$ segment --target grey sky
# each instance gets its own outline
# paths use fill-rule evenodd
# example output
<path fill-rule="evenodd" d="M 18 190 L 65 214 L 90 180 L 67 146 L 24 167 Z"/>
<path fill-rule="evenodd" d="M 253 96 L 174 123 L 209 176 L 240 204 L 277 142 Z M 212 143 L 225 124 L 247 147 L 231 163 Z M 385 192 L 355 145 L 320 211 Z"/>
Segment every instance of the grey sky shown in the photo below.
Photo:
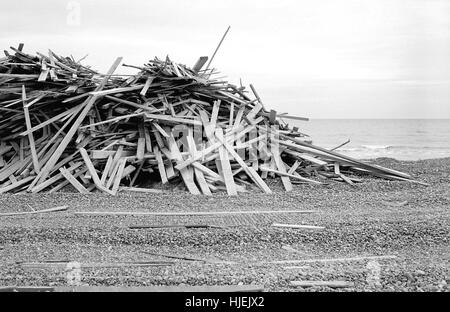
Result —
<path fill-rule="evenodd" d="M 450 0 L 400 0 L 290 1 L 286 0 L 268 1 L 255 0 L 225 1 L 206 0 L 192 1 L 106 1 L 24 0 L 3 2 L 0 14 L 0 44 L 3 49 L 24 41 L 26 51 L 46 51 L 47 47 L 60 54 L 71 54 L 78 58 L 90 54 L 84 62 L 104 72 L 117 56 L 124 56 L 124 63 L 140 65 L 155 56 L 162 57 L 168 55 L 177 62 L 192 65 L 200 55 L 211 55 L 227 26 L 231 24 L 231 29 L 213 64 L 236 85 L 241 77 L 244 84 L 254 84 L 266 104 L 271 108 L 313 118 L 450 118 Z M 80 8 L 80 25 L 71 25 L 70 20 L 77 4 Z"/>

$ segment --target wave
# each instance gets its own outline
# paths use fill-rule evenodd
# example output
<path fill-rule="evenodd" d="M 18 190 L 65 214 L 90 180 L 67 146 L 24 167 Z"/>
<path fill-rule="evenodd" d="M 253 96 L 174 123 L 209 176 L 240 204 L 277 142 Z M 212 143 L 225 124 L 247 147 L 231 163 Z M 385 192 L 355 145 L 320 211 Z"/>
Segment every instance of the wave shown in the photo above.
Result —
<path fill-rule="evenodd" d="M 374 151 L 372 152 L 381 151 L 410 150 L 437 150 L 441 151 L 450 150 L 450 146 L 406 146 L 384 145 L 359 145 L 361 146 L 351 147 L 344 147 L 337 149 L 340 151 Z"/>
<path fill-rule="evenodd" d="M 361 145 L 362 148 L 377 150 L 378 149 L 388 149 L 393 147 L 394 146 L 386 145 Z"/>
<path fill-rule="evenodd" d="M 345 146 L 336 150 L 338 153 L 359 159 L 369 159 L 381 157 L 387 157 L 399 160 L 411 160 L 430 159 L 450 157 L 450 147 L 414 146 L 378 145 L 362 145 L 355 147 L 347 147 Z"/>

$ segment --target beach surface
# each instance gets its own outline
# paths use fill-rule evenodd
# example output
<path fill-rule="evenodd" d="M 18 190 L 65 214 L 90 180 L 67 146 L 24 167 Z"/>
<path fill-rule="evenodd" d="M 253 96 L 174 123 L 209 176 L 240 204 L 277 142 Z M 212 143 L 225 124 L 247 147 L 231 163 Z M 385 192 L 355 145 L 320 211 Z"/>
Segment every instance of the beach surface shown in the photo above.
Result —
<path fill-rule="evenodd" d="M 0 286 L 68 286 L 65 262 L 76 261 L 81 264 L 81 284 L 90 286 L 225 285 L 260 285 L 267 291 L 448 291 L 450 260 L 450 158 L 416 161 L 399 161 L 387 158 L 380 158 L 369 162 L 408 173 L 429 186 L 407 182 L 391 181 L 365 176 L 362 183 L 353 186 L 332 180 L 326 185 L 296 184 L 292 192 L 284 193 L 280 179 L 274 179 L 269 182 L 274 193 L 268 195 L 255 190 L 232 198 L 221 192 L 210 197 L 192 195 L 183 190 L 174 190 L 159 194 L 124 192 L 115 197 L 98 193 L 85 195 L 69 192 L 50 194 L 0 194 L 0 213 L 38 210 L 65 205 L 69 206 L 66 211 L 28 215 L 0 217 Z M 255 210 L 284 212 L 260 214 L 160 215 L 133 216 L 129 215 L 80 215 L 73 212 L 233 212 Z M 345 281 L 350 283 L 347 288 L 331 288 L 326 286 L 302 287 L 292 285 L 291 281 Z M 310 225 L 324 228 L 294 228 L 274 227 L 273 223 L 296 225 Z M 174 225 L 200 225 L 209 227 L 174 227 Z M 137 226 L 161 226 L 161 228 L 129 228 Z M 309 213 L 289 212 L 293 210 L 314 211 Z M 365 259 L 374 256 L 389 256 L 385 258 Z M 142 263 L 159 263 L 159 265 L 146 266 Z"/>

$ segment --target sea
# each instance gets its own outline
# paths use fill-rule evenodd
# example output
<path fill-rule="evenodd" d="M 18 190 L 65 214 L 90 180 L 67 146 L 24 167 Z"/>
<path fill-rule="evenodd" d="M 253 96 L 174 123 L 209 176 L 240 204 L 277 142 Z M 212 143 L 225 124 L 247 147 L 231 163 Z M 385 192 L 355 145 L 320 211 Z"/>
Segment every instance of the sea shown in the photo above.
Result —
<path fill-rule="evenodd" d="M 418 160 L 450 157 L 450 119 L 311 119 L 307 121 L 296 121 L 284 119 L 292 126 L 297 126 L 302 133 L 308 134 L 315 145 L 331 149 L 350 139 L 349 143 L 337 149 L 336 152 L 359 159 L 372 159 L 382 157 L 393 158 L 399 160 Z"/>

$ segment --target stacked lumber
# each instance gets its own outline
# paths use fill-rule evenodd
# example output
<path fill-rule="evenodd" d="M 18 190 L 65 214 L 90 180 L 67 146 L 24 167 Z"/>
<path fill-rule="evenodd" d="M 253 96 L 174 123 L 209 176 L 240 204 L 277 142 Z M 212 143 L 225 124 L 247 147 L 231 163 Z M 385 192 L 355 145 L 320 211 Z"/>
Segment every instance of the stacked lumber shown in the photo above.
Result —
<path fill-rule="evenodd" d="M 215 69 L 202 69 L 208 58 L 202 56 L 192 68 L 174 62 L 168 58 L 161 60 L 156 58 L 141 67 L 124 65 L 138 69 L 135 75 L 113 75 L 123 59 L 118 58 L 106 74 L 101 74 L 71 57 L 62 57 L 49 50 L 47 54 L 37 53 L 33 55 L 24 52 L 22 43 L 18 48 L 11 47 L 12 52 L 5 51 L 5 57 L 0 58 L 0 192 L 55 192 L 71 184 L 79 193 L 89 193 L 95 190 L 115 195 L 120 190 L 159 192 L 145 187 L 152 181 L 175 185 L 182 182 L 190 193 L 210 195 L 217 191 L 226 191 L 230 196 L 256 188 L 266 193 L 272 193 L 266 182 L 268 177 L 280 177 L 286 191 L 292 190 L 292 183 L 321 184 L 331 179 L 352 184 L 362 181 L 353 176 L 368 174 L 392 180 L 414 181 L 408 174 L 362 162 L 330 150 L 313 145 L 309 137 L 286 123 L 287 119 L 307 120 L 306 118 L 279 114 L 273 110 L 267 110 L 253 86 L 248 90 L 243 86 L 236 86 L 218 78 Z"/>

